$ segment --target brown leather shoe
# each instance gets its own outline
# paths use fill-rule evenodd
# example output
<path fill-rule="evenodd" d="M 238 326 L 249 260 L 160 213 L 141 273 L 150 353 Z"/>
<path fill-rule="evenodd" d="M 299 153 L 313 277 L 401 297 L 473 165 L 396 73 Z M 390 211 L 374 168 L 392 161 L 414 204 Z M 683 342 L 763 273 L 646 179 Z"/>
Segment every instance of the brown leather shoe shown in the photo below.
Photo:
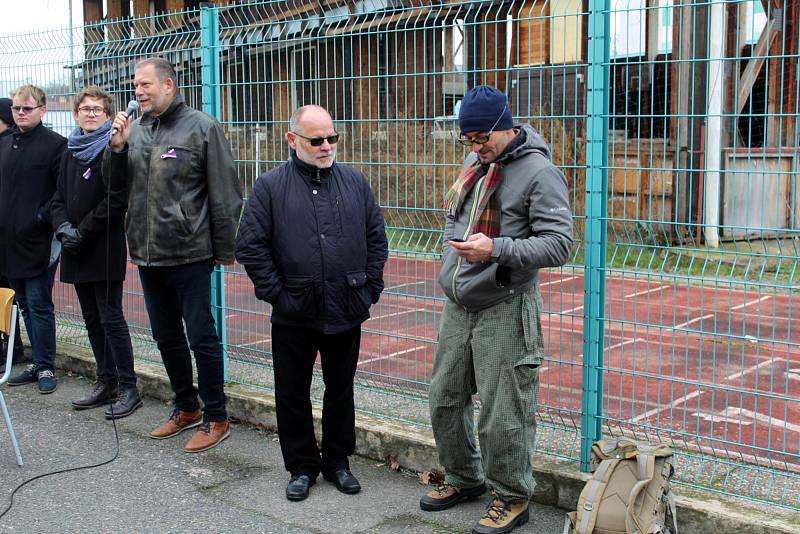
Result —
<path fill-rule="evenodd" d="M 149 436 L 154 439 L 165 439 L 174 436 L 187 429 L 200 426 L 202 418 L 202 411 L 198 409 L 190 412 L 174 409 L 168 420 L 152 431 Z"/>
<path fill-rule="evenodd" d="M 218 422 L 206 422 L 201 425 L 197 431 L 187 443 L 183 450 L 188 453 L 195 453 L 204 451 L 214 447 L 230 435 L 230 429 L 228 421 L 220 421 Z"/>
<path fill-rule="evenodd" d="M 527 523 L 529 519 L 528 500 L 516 500 L 507 502 L 495 497 L 488 507 L 483 517 L 477 522 L 472 531 L 473 534 L 506 534 L 512 532 L 516 527 L 521 526 Z"/>

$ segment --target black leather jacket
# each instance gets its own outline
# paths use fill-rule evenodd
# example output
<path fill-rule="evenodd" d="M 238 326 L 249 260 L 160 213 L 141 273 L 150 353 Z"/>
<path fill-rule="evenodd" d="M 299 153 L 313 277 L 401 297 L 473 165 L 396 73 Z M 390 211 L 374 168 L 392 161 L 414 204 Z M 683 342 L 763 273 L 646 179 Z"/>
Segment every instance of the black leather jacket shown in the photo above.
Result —
<path fill-rule="evenodd" d="M 213 258 L 227 262 L 234 260 L 234 241 L 242 203 L 242 193 L 230 147 L 218 122 L 212 117 L 187 106 L 177 94 L 168 109 L 156 118 L 146 114 L 132 124 L 125 150 L 116 154 L 108 147 L 104 154 L 103 175 L 111 181 L 113 190 L 128 189 L 128 202 L 125 226 L 131 259 L 134 264 L 146 266 L 175 266 Z"/>

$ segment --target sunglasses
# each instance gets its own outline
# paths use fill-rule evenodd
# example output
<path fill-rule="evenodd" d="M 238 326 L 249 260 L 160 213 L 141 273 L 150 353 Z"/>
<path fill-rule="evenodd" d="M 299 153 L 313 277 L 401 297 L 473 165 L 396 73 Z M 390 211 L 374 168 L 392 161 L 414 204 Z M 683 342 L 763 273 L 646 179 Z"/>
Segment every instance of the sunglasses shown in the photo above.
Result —
<path fill-rule="evenodd" d="M 41 105 L 37 105 L 39 106 L 11 106 L 11 110 L 16 113 L 19 114 L 28 114 L 32 112 L 32 111 L 41 107 L 44 107 Z"/>
<path fill-rule="evenodd" d="M 307 140 L 312 147 L 319 147 L 326 141 L 331 145 L 337 144 L 339 139 L 339 134 L 335 134 L 327 137 L 313 137 L 315 138 L 305 136 L 296 132 L 291 132 L 302 138 Z"/>

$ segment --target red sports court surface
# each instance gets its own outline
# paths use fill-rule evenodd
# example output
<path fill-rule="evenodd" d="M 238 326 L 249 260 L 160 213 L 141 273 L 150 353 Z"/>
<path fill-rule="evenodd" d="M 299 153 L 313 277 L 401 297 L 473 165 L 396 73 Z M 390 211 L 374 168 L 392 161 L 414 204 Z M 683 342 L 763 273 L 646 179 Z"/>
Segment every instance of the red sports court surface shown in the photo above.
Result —
<path fill-rule="evenodd" d="M 769 291 L 741 291 L 741 285 L 724 282 L 694 286 L 658 274 L 627 272 L 624 277 L 607 277 L 603 389 L 604 415 L 611 425 L 630 425 L 677 432 L 695 447 L 732 451 L 752 460 L 771 458 L 800 466 L 800 295 L 787 295 Z M 392 256 L 385 271 L 386 290 L 364 327 L 359 368 L 361 379 L 424 391 L 431 375 L 443 296 L 437 285 L 438 261 Z M 542 321 L 547 360 L 541 369 L 540 409 L 581 413 L 584 280 L 578 269 L 573 273 L 543 270 L 540 283 L 545 308 Z M 267 305 L 254 300 L 251 283 L 238 267 L 226 275 L 226 293 L 228 344 L 232 354 L 247 359 L 261 359 L 270 349 Z M 130 324 L 147 327 L 148 322 L 134 268 L 126 281 L 126 313 Z M 57 310 L 77 312 L 76 298 L 71 288 L 61 287 L 55 290 Z"/>

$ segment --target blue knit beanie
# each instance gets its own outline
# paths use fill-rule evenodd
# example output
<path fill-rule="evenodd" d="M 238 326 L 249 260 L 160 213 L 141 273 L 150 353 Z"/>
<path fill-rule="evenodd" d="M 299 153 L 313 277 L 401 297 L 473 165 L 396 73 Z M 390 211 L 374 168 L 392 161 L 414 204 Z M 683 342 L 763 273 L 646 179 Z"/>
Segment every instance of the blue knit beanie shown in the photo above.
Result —
<path fill-rule="evenodd" d="M 481 85 L 473 88 L 466 93 L 461 104 L 458 121 L 461 133 L 499 131 L 513 129 L 513 121 L 505 94 L 494 87 L 486 85 Z"/>

